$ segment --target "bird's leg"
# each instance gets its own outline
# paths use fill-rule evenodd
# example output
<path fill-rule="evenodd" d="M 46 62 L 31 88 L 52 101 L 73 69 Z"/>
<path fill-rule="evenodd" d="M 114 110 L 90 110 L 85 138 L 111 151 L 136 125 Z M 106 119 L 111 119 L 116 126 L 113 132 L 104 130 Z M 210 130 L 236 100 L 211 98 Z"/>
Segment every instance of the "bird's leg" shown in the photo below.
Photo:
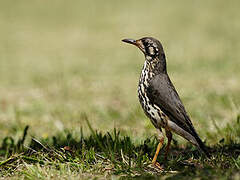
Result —
<path fill-rule="evenodd" d="M 153 165 L 158 167 L 158 168 L 162 169 L 162 168 L 158 162 L 157 164 L 157 158 L 160 150 L 164 142 L 164 136 L 161 130 L 162 129 L 157 129 L 158 135 L 159 145 L 158 143 L 157 150 L 156 151 L 153 159 L 152 162 Z"/>
<path fill-rule="evenodd" d="M 167 158 L 169 151 L 172 138 L 172 134 L 171 131 L 165 129 L 166 135 L 168 139 L 168 143 L 167 144 L 165 154 L 165 160 L 167 160 Z"/>

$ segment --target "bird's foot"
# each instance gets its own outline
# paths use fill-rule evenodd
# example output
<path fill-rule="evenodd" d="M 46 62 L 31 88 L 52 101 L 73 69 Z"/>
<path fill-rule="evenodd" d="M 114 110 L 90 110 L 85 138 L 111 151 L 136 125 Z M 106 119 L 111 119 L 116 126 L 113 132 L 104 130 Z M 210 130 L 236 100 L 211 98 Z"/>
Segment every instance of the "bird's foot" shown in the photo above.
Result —
<path fill-rule="evenodd" d="M 153 162 L 152 165 L 156 168 L 161 171 L 165 170 L 164 169 L 158 162 Z"/>

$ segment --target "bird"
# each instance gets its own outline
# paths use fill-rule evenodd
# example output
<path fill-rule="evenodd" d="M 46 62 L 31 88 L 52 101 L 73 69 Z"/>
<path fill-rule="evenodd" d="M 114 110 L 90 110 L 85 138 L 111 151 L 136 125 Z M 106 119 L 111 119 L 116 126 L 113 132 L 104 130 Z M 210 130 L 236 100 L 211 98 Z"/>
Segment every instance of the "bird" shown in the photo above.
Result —
<path fill-rule="evenodd" d="M 196 131 L 174 86 L 169 77 L 167 70 L 167 66 L 165 53 L 162 45 L 160 41 L 152 37 L 144 37 L 138 40 L 130 39 L 123 39 L 122 41 L 136 46 L 142 51 L 145 57 L 145 61 L 141 73 L 138 86 L 138 95 L 139 101 L 145 114 L 151 121 L 154 126 L 157 130 L 158 138 L 159 142 L 154 156 L 152 162 L 153 165 L 163 169 L 157 161 L 158 154 L 163 145 L 164 141 L 164 134 L 162 130 L 163 128 L 165 130 L 165 134 L 168 140 L 165 153 L 165 159 L 166 161 L 169 152 L 170 146 L 172 139 L 172 133 L 176 133 L 187 140 L 194 145 L 208 157 L 211 157 L 206 147 Z"/>

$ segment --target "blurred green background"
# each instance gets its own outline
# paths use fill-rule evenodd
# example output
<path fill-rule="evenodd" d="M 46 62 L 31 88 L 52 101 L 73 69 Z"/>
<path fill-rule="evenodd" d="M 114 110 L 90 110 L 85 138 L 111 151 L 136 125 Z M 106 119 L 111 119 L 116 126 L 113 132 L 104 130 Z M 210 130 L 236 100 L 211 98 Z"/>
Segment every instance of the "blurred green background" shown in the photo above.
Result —
<path fill-rule="evenodd" d="M 153 135 L 156 131 L 142 111 L 137 98 L 137 85 L 144 58 L 142 53 L 134 47 L 121 43 L 122 38 L 140 38 L 146 36 L 153 36 L 161 41 L 166 52 L 169 74 L 185 105 L 200 136 L 207 140 L 208 144 L 215 143 L 222 138 L 222 130 L 226 125 L 235 122 L 240 112 L 240 86 L 239 82 L 240 74 L 240 36 L 240 13 L 239 8 L 240 4 L 237 0 L 229 2 L 221 0 L 207 1 L 192 1 L 188 0 L 178 1 L 134 1 L 74 1 L 54 0 L 48 1 L 36 0 L 28 1 L 24 0 L 18 1 L 9 0 L 0 2 L 0 139 L 9 135 L 17 137 L 21 134 L 25 125 L 30 125 L 30 134 L 39 138 L 46 138 L 67 129 L 78 135 L 81 126 L 85 134 L 89 132 L 85 121 L 86 116 L 94 128 L 103 132 L 110 131 L 116 128 L 138 140 Z"/>

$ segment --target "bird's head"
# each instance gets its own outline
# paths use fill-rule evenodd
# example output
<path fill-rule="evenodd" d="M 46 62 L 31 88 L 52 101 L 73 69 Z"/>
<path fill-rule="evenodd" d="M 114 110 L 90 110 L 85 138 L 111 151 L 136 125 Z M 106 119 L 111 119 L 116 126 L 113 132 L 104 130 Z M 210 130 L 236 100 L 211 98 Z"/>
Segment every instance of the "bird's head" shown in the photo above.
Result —
<path fill-rule="evenodd" d="M 152 60 L 158 58 L 160 61 L 162 58 L 165 59 L 165 54 L 163 48 L 161 44 L 157 39 L 150 37 L 145 37 L 138 40 L 130 39 L 123 39 L 122 41 L 126 43 L 132 44 L 138 47 L 144 54 L 147 60 L 151 61 Z"/>

